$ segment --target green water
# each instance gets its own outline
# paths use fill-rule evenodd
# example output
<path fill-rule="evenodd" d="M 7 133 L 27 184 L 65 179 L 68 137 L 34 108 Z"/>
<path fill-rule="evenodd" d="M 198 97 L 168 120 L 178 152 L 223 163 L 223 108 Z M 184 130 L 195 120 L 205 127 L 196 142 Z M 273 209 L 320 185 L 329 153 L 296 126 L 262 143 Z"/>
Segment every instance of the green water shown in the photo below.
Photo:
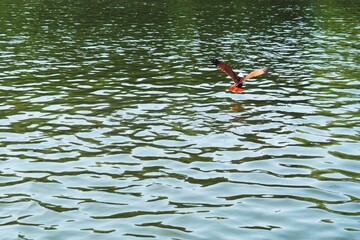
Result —
<path fill-rule="evenodd" d="M 174 239 L 239 239 L 254 240 L 323 239 L 350 240 L 360 239 L 360 134 L 359 7 L 359 1 L 174 1 L 130 1 L 0 0 L 0 225 L 1 239 L 52 239 Z M 245 82 L 245 92 L 238 95 L 225 90 L 232 83 L 223 73 L 212 66 L 208 60 L 214 57 L 222 59 L 235 69 L 245 73 L 269 65 L 272 72 Z"/>

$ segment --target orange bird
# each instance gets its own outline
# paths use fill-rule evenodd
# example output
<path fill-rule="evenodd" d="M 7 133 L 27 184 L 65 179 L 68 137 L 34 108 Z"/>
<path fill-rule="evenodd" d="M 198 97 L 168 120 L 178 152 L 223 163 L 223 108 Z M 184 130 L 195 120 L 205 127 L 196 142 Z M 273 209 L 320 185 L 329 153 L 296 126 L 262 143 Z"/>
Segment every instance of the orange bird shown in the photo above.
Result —
<path fill-rule="evenodd" d="M 219 69 L 224 72 L 234 81 L 233 85 L 227 88 L 229 91 L 236 92 L 243 92 L 244 90 L 242 87 L 244 82 L 248 79 L 264 74 L 268 72 L 268 68 L 267 67 L 250 72 L 248 75 L 244 76 L 241 74 L 236 75 L 234 71 L 224 62 L 217 59 L 212 59 L 211 62 Z"/>

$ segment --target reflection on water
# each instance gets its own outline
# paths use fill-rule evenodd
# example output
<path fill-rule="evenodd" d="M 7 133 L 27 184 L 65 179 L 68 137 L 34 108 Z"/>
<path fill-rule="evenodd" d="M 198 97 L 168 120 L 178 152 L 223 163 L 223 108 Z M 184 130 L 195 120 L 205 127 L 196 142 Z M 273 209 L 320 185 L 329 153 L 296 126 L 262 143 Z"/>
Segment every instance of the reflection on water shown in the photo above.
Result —
<path fill-rule="evenodd" d="M 359 83 L 358 5 L 356 1 L 340 1 L 329 3 L 246 1 L 237 2 L 149 1 L 16 1 L 0 1 L 0 113 L 0 190 L 0 229 L 13 239 L 87 239 L 237 239 L 241 237 L 248 239 L 358 239 L 360 235 L 359 188 Z M 236 94 L 225 91 L 231 81 L 207 61 L 214 56 L 225 59 L 234 68 L 246 72 L 260 67 L 271 66 L 271 73 L 247 81 L 244 93 Z"/>

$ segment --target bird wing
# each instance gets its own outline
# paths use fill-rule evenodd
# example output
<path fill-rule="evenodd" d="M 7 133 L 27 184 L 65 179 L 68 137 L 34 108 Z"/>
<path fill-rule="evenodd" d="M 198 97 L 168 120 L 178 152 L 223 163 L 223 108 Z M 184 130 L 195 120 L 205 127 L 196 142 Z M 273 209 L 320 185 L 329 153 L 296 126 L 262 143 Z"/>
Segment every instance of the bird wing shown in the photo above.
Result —
<path fill-rule="evenodd" d="M 235 83 L 239 83 L 239 79 L 232 69 L 226 64 L 225 63 L 225 62 L 217 60 L 218 59 L 214 59 L 213 61 L 212 59 L 213 64 L 219 69 L 227 74 Z"/>
<path fill-rule="evenodd" d="M 254 77 L 267 73 L 269 69 L 266 67 L 261 69 L 255 70 L 251 72 L 247 75 L 244 77 L 240 79 L 239 83 L 243 83 L 244 82 L 248 79 Z"/>

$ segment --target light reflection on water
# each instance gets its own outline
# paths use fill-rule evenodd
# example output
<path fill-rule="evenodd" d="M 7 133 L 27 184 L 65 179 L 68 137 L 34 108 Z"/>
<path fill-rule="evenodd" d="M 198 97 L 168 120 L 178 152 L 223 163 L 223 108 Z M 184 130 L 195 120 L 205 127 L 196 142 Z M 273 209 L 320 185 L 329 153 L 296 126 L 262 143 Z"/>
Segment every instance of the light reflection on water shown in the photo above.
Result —
<path fill-rule="evenodd" d="M 265 1 L 258 4 L 247 2 L 227 4 L 221 2 L 183 3 L 159 1 L 154 3 L 142 2 L 113 2 L 109 1 L 68 3 L 62 1 L 46 2 L 1 1 L 0 66 L 0 163 L 1 191 L 0 229 L 13 239 L 89 239 L 93 238 L 110 239 L 237 239 L 241 237 L 248 239 L 357 239 L 360 235 L 359 220 L 359 117 L 358 24 L 357 19 L 358 5 L 342 3 L 325 5 L 287 2 L 272 6 Z M 245 93 L 235 94 L 224 91 L 231 81 L 209 64 L 208 59 L 214 56 L 224 58 L 231 66 L 245 72 L 264 66 L 271 66 L 272 73 L 247 81 Z"/>

